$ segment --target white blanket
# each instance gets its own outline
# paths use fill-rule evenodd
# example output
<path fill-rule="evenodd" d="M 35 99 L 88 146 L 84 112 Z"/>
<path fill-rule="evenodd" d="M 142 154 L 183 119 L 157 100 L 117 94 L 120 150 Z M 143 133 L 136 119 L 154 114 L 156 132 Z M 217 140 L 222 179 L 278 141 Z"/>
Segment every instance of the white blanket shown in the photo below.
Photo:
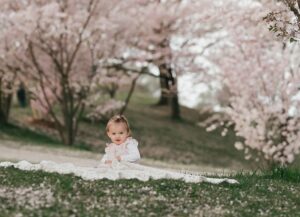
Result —
<path fill-rule="evenodd" d="M 150 178 L 155 179 L 173 179 L 182 180 L 186 182 L 192 182 L 196 183 L 201 182 L 206 182 L 214 184 L 218 184 L 224 182 L 232 184 L 238 183 L 235 179 L 221 178 L 210 178 L 195 174 L 190 174 L 181 172 L 177 172 L 140 165 L 135 163 L 131 163 L 125 162 L 115 164 L 111 166 L 103 164 L 101 164 L 97 167 L 82 167 L 76 166 L 71 163 L 57 163 L 50 161 L 42 161 L 37 164 L 33 164 L 26 161 L 21 161 L 17 163 L 7 162 L 0 162 L 0 167 L 8 167 L 12 166 L 19 169 L 24 170 L 42 170 L 48 172 L 56 172 L 60 174 L 72 174 L 86 180 L 96 180 L 105 178 L 110 180 L 125 179 L 133 179 L 135 178 L 142 181 L 148 181 Z"/>

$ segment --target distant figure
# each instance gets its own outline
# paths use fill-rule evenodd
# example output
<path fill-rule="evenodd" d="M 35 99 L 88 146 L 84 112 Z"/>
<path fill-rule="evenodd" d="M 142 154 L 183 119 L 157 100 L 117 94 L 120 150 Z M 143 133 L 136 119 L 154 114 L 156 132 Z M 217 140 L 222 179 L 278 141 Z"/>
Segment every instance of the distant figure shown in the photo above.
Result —
<path fill-rule="evenodd" d="M 25 108 L 27 105 L 26 92 L 24 83 L 22 82 L 20 85 L 18 90 L 17 91 L 17 97 L 20 107 Z"/>
<path fill-rule="evenodd" d="M 140 153 L 138 149 L 138 144 L 137 140 L 136 140 L 131 137 L 131 133 L 128 121 L 123 115 L 114 115 L 108 122 L 106 127 L 106 131 L 108 136 L 111 140 L 112 143 L 108 144 L 105 150 L 105 154 L 102 159 L 100 163 L 108 164 L 112 164 L 116 162 L 124 161 L 129 162 L 134 162 L 140 159 Z"/>

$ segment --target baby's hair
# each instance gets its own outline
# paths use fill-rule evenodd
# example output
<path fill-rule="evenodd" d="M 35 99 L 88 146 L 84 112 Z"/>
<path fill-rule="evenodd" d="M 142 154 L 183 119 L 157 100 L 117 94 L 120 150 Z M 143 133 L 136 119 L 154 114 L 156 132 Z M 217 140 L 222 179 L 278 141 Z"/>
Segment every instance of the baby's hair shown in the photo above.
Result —
<path fill-rule="evenodd" d="M 111 118 L 110 119 L 107 124 L 106 128 L 106 132 L 109 132 L 109 127 L 110 129 L 111 124 L 118 123 L 124 123 L 126 125 L 127 131 L 129 135 L 130 136 L 131 136 L 131 132 L 129 124 L 127 118 L 123 115 L 116 115 Z"/>

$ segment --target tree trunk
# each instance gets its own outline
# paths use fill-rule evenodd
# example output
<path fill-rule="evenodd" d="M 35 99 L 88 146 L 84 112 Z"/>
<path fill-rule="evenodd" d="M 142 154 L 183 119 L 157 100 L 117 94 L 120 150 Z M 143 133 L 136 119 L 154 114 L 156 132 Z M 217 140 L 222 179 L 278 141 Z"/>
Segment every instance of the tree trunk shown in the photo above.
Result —
<path fill-rule="evenodd" d="M 63 114 L 64 118 L 64 121 L 62 127 L 58 130 L 62 141 L 65 145 L 72 146 L 74 143 L 75 137 L 74 133 L 75 131 L 75 124 L 73 120 L 74 116 L 70 114 L 72 113 L 68 111 L 67 112 Z"/>
<path fill-rule="evenodd" d="M 70 91 L 68 80 L 67 78 L 63 87 L 63 91 L 64 99 L 65 99 L 63 105 L 64 125 L 64 137 L 65 139 L 64 140 L 65 144 L 70 146 L 73 145 L 74 141 L 74 129 L 75 131 L 74 124 L 74 120 L 73 120 L 75 117 L 73 99 L 73 93 L 71 89 Z"/>
<path fill-rule="evenodd" d="M 178 98 L 178 94 L 176 93 L 177 94 L 173 94 L 171 97 L 171 115 L 172 119 L 177 119 L 175 120 L 181 119 L 180 111 L 180 107 Z"/>
<path fill-rule="evenodd" d="M 5 115 L 0 111 L 0 125 L 6 125 L 7 124 L 7 120 Z"/>
<path fill-rule="evenodd" d="M 63 93 L 64 94 L 66 94 L 65 102 L 63 103 L 62 108 L 64 119 L 63 130 L 62 134 L 61 134 L 63 138 L 62 139 L 64 143 L 65 144 L 70 146 L 74 145 L 78 130 L 79 123 L 83 113 L 84 113 L 85 107 L 84 102 L 83 104 L 82 98 L 78 99 L 78 103 L 74 103 L 74 93 L 68 88 L 67 87 Z"/>
<path fill-rule="evenodd" d="M 27 95 L 26 91 L 25 86 L 22 82 L 17 91 L 17 96 L 18 102 L 20 107 L 25 108 L 27 105 Z"/>
<path fill-rule="evenodd" d="M 74 145 L 75 139 L 77 132 L 76 121 L 79 121 L 77 120 L 72 120 L 76 118 L 70 114 L 63 114 L 64 116 L 64 123 L 61 125 L 57 125 L 56 128 L 59 135 L 63 144 L 70 146 Z"/>
<path fill-rule="evenodd" d="M 166 64 L 161 64 L 160 66 L 159 64 L 160 78 L 160 92 L 161 92 L 159 101 L 158 101 L 157 105 L 161 106 L 165 106 L 169 104 L 168 94 L 166 94 L 166 90 L 168 90 L 170 89 L 169 82 L 168 70 L 166 66 Z"/>
<path fill-rule="evenodd" d="M 74 144 L 75 137 L 74 132 L 73 121 L 71 120 L 69 124 L 70 125 L 65 128 L 67 128 L 66 131 L 67 133 L 66 138 L 67 136 L 66 144 L 70 146 Z"/>
<path fill-rule="evenodd" d="M 165 106 L 168 105 L 168 97 L 164 92 L 164 90 L 168 90 L 169 89 L 168 80 L 168 79 L 164 77 L 160 77 L 160 92 L 161 92 L 159 101 L 158 101 L 157 105 L 161 106 Z"/>
<path fill-rule="evenodd" d="M 1 126 L 2 124 L 4 125 L 8 123 L 8 118 L 10 113 L 12 98 L 12 94 L 5 95 L 0 89 L 0 122 Z"/>
<path fill-rule="evenodd" d="M 158 105 L 169 105 L 171 110 L 171 118 L 174 119 L 181 119 L 180 111 L 180 107 L 178 97 L 177 82 L 177 78 L 173 75 L 172 68 L 172 67 L 166 64 L 161 64 L 159 67 L 160 73 L 161 93 L 161 97 L 158 103 Z"/>

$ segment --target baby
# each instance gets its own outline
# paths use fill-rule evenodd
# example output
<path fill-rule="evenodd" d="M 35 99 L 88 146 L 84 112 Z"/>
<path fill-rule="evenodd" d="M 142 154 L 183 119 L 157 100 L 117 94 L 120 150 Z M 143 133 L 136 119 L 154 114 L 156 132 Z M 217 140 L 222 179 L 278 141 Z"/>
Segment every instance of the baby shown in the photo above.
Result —
<path fill-rule="evenodd" d="M 105 153 L 100 163 L 111 164 L 121 161 L 134 162 L 140 159 L 140 154 L 138 148 L 138 142 L 131 137 L 131 133 L 127 119 L 122 115 L 114 115 L 108 122 L 106 127 L 106 131 L 108 136 L 111 140 L 112 143 L 108 144 L 105 149 Z"/>

